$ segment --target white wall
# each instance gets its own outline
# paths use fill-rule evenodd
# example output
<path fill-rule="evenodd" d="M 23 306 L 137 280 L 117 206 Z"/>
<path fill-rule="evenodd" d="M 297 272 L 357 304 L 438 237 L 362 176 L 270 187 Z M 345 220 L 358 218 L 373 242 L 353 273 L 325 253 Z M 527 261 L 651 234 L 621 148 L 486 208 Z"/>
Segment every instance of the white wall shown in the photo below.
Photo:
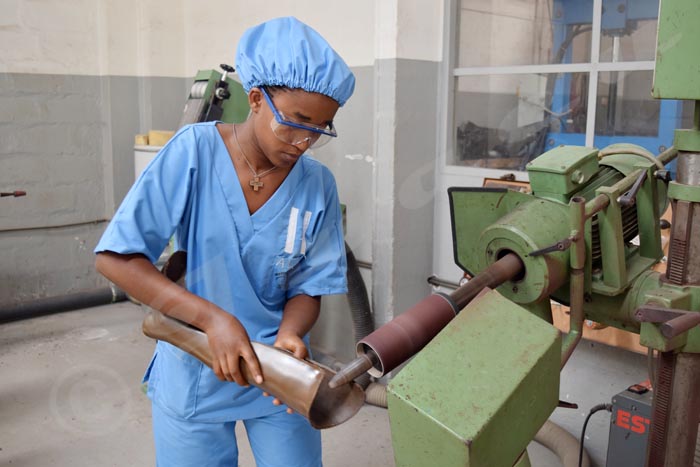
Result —
<path fill-rule="evenodd" d="M 227 60 L 233 62 L 236 43 L 245 29 L 273 17 L 293 15 L 313 27 L 326 38 L 351 67 L 372 66 L 376 59 L 406 58 L 419 60 L 440 61 L 442 56 L 442 31 L 443 3 L 439 1 L 415 0 L 359 0 L 349 1 L 281 0 L 254 3 L 242 0 L 101 0 L 1 0 L 0 37 L 1 50 L 0 72 L 26 73 L 185 77 L 193 74 L 193 70 L 211 67 L 211 63 Z M 381 26 L 375 38 L 376 24 Z"/>
<path fill-rule="evenodd" d="M 376 59 L 390 59 L 397 58 L 432 61 L 438 62 L 442 60 L 443 52 L 442 48 L 444 5 L 443 1 L 417 0 L 391 0 L 383 1 L 376 1 Z"/>
<path fill-rule="evenodd" d="M 215 0 L 204 3 L 197 0 L 183 0 L 186 19 L 185 34 L 187 38 L 186 51 L 186 63 L 189 69 L 210 68 L 212 64 L 226 59 L 233 64 L 236 44 L 246 28 L 274 17 L 287 16 L 294 16 L 313 27 L 326 39 L 351 67 L 370 66 L 374 64 L 374 0 L 355 0 L 351 2 L 339 0 L 321 2 L 310 0 L 279 0 L 264 2 L 253 2 L 241 0 Z"/>
<path fill-rule="evenodd" d="M 375 2 L 368 0 L 324 2 L 321 9 L 318 2 L 307 0 L 263 2 L 252 3 L 244 0 L 217 0 L 205 2 L 190 0 L 2 0 L 0 22 L 0 72 L 87 75 L 190 77 L 199 69 L 212 68 L 212 63 L 233 63 L 237 41 L 247 28 L 273 17 L 293 15 L 317 29 L 352 66 L 371 66 L 374 61 L 374 22 Z"/>
<path fill-rule="evenodd" d="M 99 5 L 99 15 L 96 33 L 102 45 L 99 58 L 99 70 L 86 70 L 86 74 L 93 74 L 119 76 L 153 76 L 184 77 L 193 75 L 194 71 L 187 69 L 184 52 L 188 37 L 183 32 L 188 22 L 182 0 L 98 0 L 95 4 Z"/>
<path fill-rule="evenodd" d="M 98 4 L 90 0 L 56 1 L 43 2 L 39 1 L 4 0 L 0 5 L 0 42 L 2 49 L 0 64 L 0 72 L 53 73 L 96 72 L 98 67 L 98 52 L 99 46 L 96 40 L 96 26 L 98 13 Z"/>

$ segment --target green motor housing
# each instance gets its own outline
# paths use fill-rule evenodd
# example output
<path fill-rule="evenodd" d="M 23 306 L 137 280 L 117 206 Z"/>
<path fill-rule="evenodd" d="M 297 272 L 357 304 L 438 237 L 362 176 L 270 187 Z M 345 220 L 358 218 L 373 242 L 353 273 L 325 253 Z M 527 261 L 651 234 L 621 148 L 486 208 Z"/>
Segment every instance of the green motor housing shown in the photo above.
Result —
<path fill-rule="evenodd" d="M 504 255 L 513 251 L 522 261 L 526 272 L 499 287 L 499 292 L 510 299 L 533 310 L 548 301 L 548 296 L 567 305 L 569 294 L 570 252 L 565 246 L 572 233 L 570 203 L 575 196 L 589 201 L 603 193 L 611 200 L 606 208 L 587 219 L 583 234 L 586 246 L 585 277 L 585 291 L 590 296 L 597 294 L 608 297 L 618 296 L 628 289 L 634 280 L 662 257 L 659 223 L 660 214 L 665 208 L 666 185 L 652 176 L 655 166 L 652 155 L 637 145 L 617 144 L 600 151 L 594 148 L 562 146 L 546 152 L 527 166 L 532 194 L 502 189 L 476 188 L 449 188 L 455 262 L 468 274 L 477 274 Z M 648 175 L 637 193 L 635 204 L 623 207 L 617 200 L 629 188 L 621 188 L 620 183 L 625 177 L 644 172 Z M 562 244 L 562 249 L 550 248 Z M 616 324 L 628 318 L 616 319 Z M 547 318 L 546 311 L 540 316 Z"/>

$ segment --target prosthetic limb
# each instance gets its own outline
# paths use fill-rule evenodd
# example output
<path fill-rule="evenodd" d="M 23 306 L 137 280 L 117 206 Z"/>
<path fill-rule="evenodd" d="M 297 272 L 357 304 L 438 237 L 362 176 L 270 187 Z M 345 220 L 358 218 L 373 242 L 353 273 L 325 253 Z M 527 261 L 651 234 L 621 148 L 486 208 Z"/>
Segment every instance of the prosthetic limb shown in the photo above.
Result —
<path fill-rule="evenodd" d="M 246 380 L 266 392 L 275 396 L 296 412 L 307 418 L 313 427 L 319 429 L 328 428 L 342 423 L 356 414 L 364 403 L 365 398 L 363 390 L 355 383 L 342 385 L 334 389 L 329 388 L 328 383 L 335 373 L 331 370 L 313 361 L 296 359 L 290 352 L 257 342 L 251 342 L 260 364 L 264 380 L 263 384 L 256 384 L 245 362 L 241 359 L 241 370 Z M 143 321 L 143 333 L 149 337 L 170 343 L 193 355 L 208 366 L 212 368 L 212 358 L 206 334 L 158 311 L 152 309 Z"/>
<path fill-rule="evenodd" d="M 327 383 L 336 375 L 333 371 L 311 360 L 301 360 L 293 356 L 290 352 L 257 342 L 250 342 L 260 364 L 264 380 L 263 384 L 256 384 L 244 360 L 241 360 L 241 370 L 246 380 L 251 384 L 276 397 L 296 412 L 307 418 L 313 427 L 319 429 L 328 428 L 341 424 L 356 414 L 365 402 L 364 391 L 354 381 L 331 389 Z M 146 336 L 167 342 L 189 353 L 211 368 L 213 359 L 206 334 L 202 331 L 151 308 L 142 325 L 143 332 Z M 180 251 L 174 253 L 163 268 L 163 273 L 170 279 L 181 284 L 186 267 L 186 254 Z"/>

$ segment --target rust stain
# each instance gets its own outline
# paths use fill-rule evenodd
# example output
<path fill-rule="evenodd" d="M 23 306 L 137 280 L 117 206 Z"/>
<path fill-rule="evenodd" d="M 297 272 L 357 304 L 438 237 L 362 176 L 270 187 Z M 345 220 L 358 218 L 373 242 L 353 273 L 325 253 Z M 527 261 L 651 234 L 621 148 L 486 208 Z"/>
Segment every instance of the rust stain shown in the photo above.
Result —
<path fill-rule="evenodd" d="M 501 202 L 505 196 L 505 194 L 502 194 L 499 198 L 496 204 L 496 209 L 498 209 L 500 205 Z"/>

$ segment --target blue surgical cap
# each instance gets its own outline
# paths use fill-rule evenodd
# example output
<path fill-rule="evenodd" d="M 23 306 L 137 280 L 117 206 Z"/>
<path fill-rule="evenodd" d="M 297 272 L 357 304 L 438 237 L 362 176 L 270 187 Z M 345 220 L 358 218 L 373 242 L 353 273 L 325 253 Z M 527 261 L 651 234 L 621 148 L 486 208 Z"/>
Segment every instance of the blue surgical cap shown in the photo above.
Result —
<path fill-rule="evenodd" d="M 284 86 L 323 94 L 332 98 L 342 106 L 354 92 L 355 77 L 345 62 L 315 30 L 293 17 L 285 17 L 271 20 L 248 29 L 243 35 L 239 43 L 236 56 L 236 69 L 246 93 L 256 86 Z"/>

